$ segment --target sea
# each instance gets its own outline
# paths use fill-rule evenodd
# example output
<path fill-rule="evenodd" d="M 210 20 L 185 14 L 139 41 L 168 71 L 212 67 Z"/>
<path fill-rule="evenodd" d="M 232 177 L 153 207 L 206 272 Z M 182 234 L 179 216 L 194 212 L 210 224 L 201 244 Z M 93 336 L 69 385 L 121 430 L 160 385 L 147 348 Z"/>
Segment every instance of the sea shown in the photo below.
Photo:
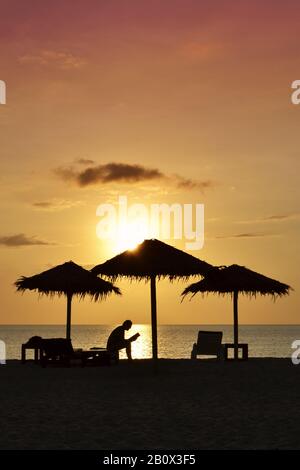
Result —
<path fill-rule="evenodd" d="M 239 343 L 249 343 L 249 357 L 264 357 L 285 358 L 290 357 L 293 351 L 292 344 L 295 340 L 300 340 L 300 325 L 239 325 Z M 190 358 L 192 346 L 196 339 L 199 330 L 223 332 L 223 342 L 231 343 L 233 339 L 233 325 L 158 325 L 158 353 L 160 358 Z M 45 338 L 65 338 L 65 325 L 0 325 L 0 341 L 4 341 L 6 349 L 6 359 L 19 359 L 21 354 L 21 345 L 31 337 L 36 335 Z M 116 325 L 72 325 L 71 335 L 73 347 L 87 349 L 93 347 L 105 347 L 108 335 Z M 127 334 L 127 338 L 138 332 L 142 335 L 132 345 L 133 359 L 150 358 L 152 353 L 151 338 L 151 326 L 144 324 L 135 324 Z M 123 351 L 119 357 L 125 357 Z M 30 350 L 27 355 L 30 357 Z"/>

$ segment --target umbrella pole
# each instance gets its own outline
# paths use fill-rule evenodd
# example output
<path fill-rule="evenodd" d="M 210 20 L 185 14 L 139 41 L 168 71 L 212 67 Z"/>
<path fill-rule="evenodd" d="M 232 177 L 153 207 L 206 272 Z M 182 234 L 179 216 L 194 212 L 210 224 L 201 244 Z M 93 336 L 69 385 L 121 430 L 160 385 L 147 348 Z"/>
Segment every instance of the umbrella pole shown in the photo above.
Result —
<path fill-rule="evenodd" d="M 67 294 L 67 315 L 66 332 L 66 337 L 67 339 L 71 339 L 71 308 L 72 298 L 72 294 Z"/>
<path fill-rule="evenodd" d="M 234 359 L 237 360 L 238 358 L 238 291 L 234 291 L 233 297 L 234 317 Z"/>
<path fill-rule="evenodd" d="M 151 313 L 152 335 L 152 356 L 154 361 L 156 361 L 158 356 L 157 337 L 157 313 L 156 292 L 156 278 L 155 276 L 151 276 Z"/>

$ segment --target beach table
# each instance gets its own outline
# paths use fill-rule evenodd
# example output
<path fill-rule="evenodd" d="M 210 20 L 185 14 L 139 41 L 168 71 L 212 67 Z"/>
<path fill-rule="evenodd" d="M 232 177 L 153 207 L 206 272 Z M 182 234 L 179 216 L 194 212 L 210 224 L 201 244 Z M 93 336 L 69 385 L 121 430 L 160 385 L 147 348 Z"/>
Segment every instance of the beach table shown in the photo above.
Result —
<path fill-rule="evenodd" d="M 238 343 L 238 350 L 240 350 L 241 348 L 242 353 L 242 357 L 237 359 L 245 361 L 248 360 L 248 344 L 246 343 Z M 227 360 L 232 360 L 235 358 L 230 358 L 229 355 L 229 350 L 232 349 L 234 350 L 234 343 L 225 343 L 224 346 L 224 359 Z"/>
<path fill-rule="evenodd" d="M 85 350 L 81 351 L 82 367 L 84 367 L 89 363 L 95 365 L 110 365 L 111 363 L 111 356 L 109 352 L 104 348 L 90 348 L 89 350 Z"/>
<path fill-rule="evenodd" d="M 42 352 L 41 351 L 41 347 L 32 345 L 25 343 L 21 345 L 21 360 L 22 364 L 25 364 L 26 362 L 26 351 L 29 350 L 33 350 L 34 352 L 34 361 L 35 363 L 39 363 L 41 356 Z"/>

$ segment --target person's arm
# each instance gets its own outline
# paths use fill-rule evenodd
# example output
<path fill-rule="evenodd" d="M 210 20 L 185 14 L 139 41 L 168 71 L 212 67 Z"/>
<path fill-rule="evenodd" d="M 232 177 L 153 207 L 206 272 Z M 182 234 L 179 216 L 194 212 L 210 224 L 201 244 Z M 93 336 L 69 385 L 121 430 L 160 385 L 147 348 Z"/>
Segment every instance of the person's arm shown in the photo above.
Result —
<path fill-rule="evenodd" d="M 140 335 L 141 334 L 137 333 L 136 334 L 129 338 L 128 340 L 131 342 L 135 341 Z"/>

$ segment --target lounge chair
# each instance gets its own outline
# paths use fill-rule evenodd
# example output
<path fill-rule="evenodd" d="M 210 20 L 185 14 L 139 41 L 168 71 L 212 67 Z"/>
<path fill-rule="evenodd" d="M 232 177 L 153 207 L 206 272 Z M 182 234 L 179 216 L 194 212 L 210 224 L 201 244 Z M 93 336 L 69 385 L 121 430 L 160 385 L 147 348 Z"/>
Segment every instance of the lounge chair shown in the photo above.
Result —
<path fill-rule="evenodd" d="M 26 361 L 26 352 L 29 348 L 34 350 L 34 357 L 35 363 L 38 363 L 45 367 L 49 364 L 58 365 L 70 366 L 72 361 L 80 362 L 83 367 L 88 364 L 95 365 L 109 365 L 113 362 L 111 356 L 106 349 L 97 347 L 87 350 L 77 349 L 73 349 L 72 343 L 70 339 L 60 338 L 55 338 L 45 339 L 38 336 L 34 336 L 26 343 L 22 344 L 21 354 L 21 358 L 23 365 Z"/>
<path fill-rule="evenodd" d="M 82 359 L 81 351 L 76 351 L 74 350 L 70 339 L 60 338 L 55 338 L 53 339 L 42 339 L 40 344 L 41 353 L 40 362 L 43 367 L 47 366 L 48 362 L 69 366 L 71 362 L 71 359 Z"/>
<path fill-rule="evenodd" d="M 191 359 L 197 359 L 197 356 L 205 355 L 206 356 L 215 356 L 220 360 L 223 356 L 223 352 L 222 339 L 223 333 L 218 331 L 198 331 L 198 338 L 197 343 L 193 343 L 193 348 L 191 352 Z"/>
<path fill-rule="evenodd" d="M 27 342 L 22 344 L 21 349 L 21 358 L 22 364 L 26 364 L 26 354 L 27 350 L 33 350 L 34 352 L 34 360 L 35 364 L 40 362 L 41 352 L 41 347 L 42 337 L 38 336 L 32 336 Z"/>
<path fill-rule="evenodd" d="M 50 362 L 55 364 L 56 363 L 67 366 L 71 366 L 71 361 L 79 361 L 84 368 L 87 364 L 103 366 L 107 366 L 111 364 L 110 354 L 103 348 L 92 348 L 88 350 L 76 349 L 74 350 L 70 339 L 58 338 L 53 339 L 43 339 L 41 343 L 41 356 L 40 363 L 44 368 Z"/>

